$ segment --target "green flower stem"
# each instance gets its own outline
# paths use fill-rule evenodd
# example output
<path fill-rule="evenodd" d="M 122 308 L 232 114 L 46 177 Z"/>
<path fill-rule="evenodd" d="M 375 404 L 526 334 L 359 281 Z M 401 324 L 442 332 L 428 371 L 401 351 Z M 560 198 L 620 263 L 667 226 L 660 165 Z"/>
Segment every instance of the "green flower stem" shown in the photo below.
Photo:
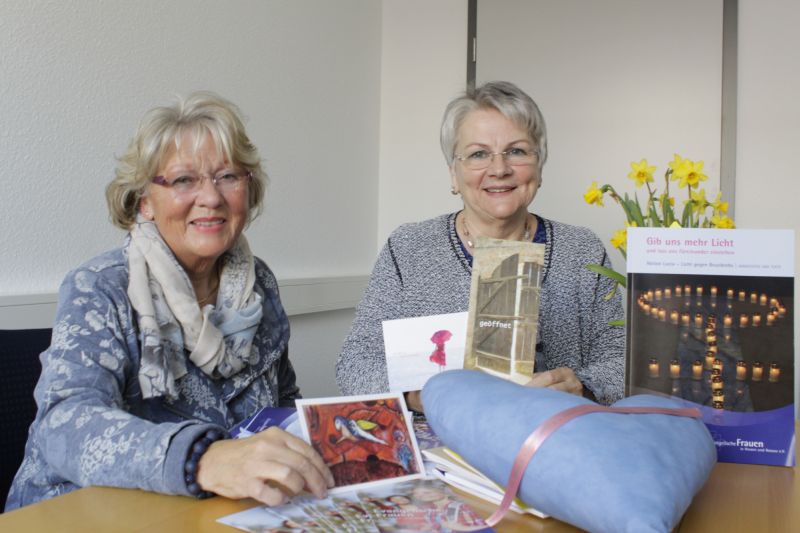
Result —
<path fill-rule="evenodd" d="M 621 274 L 611 269 L 598 264 L 587 264 L 586 267 L 590 270 L 610 279 L 615 282 L 612 289 L 608 294 L 604 296 L 604 299 L 609 300 L 615 295 L 618 286 L 627 287 L 626 278 Z M 619 322 L 621 323 L 616 324 L 608 323 L 611 325 L 624 325 L 624 321 Z M 624 250 L 620 249 L 621 253 Z"/>
<path fill-rule="evenodd" d="M 655 195 L 655 191 L 650 186 L 649 182 L 645 182 L 648 192 L 648 201 L 647 203 L 650 222 L 649 226 L 654 227 L 661 226 L 661 221 L 656 208 L 656 204 L 654 199 Z"/>
<path fill-rule="evenodd" d="M 602 189 L 604 192 L 608 192 L 612 199 L 620 205 L 626 217 L 626 220 L 630 223 L 634 222 L 635 219 L 628 204 L 627 193 L 625 198 L 620 197 L 614 188 L 610 185 L 604 185 Z"/>
<path fill-rule="evenodd" d="M 610 279 L 614 281 L 623 287 L 627 288 L 627 282 L 626 278 L 622 274 L 611 269 L 598 264 L 587 264 L 586 267 L 590 270 Z"/>

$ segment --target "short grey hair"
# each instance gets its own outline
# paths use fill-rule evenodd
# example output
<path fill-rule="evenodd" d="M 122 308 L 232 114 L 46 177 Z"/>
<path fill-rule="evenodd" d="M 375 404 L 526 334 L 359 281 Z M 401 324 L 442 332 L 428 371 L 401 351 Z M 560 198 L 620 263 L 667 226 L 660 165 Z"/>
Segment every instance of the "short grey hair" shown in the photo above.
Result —
<path fill-rule="evenodd" d="M 445 111 L 441 126 L 440 139 L 441 147 L 448 166 L 453 166 L 459 129 L 467 115 L 472 111 L 478 109 L 494 109 L 527 132 L 538 153 L 538 164 L 540 171 L 547 158 L 547 137 L 545 121 L 537 105 L 532 98 L 513 83 L 505 81 L 493 81 L 466 92 L 449 103 Z"/>
<path fill-rule="evenodd" d="M 268 178 L 261 166 L 261 159 L 257 149 L 248 138 L 239 109 L 232 103 L 212 92 L 198 91 L 169 105 L 152 109 L 146 113 L 125 153 L 118 158 L 116 176 L 106 188 L 106 198 L 112 223 L 123 229 L 130 229 L 135 222 L 141 199 L 153 177 L 161 166 L 170 148 L 177 147 L 186 133 L 190 137 L 194 150 L 198 150 L 209 134 L 216 146 L 230 163 L 241 167 L 252 175 L 248 188 L 249 222 L 260 214 Z"/>

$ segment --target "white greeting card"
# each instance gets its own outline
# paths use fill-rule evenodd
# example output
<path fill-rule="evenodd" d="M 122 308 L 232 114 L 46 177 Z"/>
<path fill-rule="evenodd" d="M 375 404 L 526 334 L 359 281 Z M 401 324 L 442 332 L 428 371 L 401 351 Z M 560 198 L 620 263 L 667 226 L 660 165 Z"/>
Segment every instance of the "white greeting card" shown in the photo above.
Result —
<path fill-rule="evenodd" d="M 429 378 L 444 370 L 459 369 L 463 368 L 467 323 L 467 312 L 456 313 L 383 321 L 383 330 L 389 386 L 391 392 L 402 392 L 420 390 Z"/>

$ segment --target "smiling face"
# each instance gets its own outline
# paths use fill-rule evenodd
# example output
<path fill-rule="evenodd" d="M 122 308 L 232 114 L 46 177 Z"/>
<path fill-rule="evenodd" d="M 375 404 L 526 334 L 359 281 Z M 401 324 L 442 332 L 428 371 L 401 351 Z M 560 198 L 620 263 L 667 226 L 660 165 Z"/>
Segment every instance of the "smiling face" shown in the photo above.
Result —
<path fill-rule="evenodd" d="M 171 188 L 155 184 L 148 185 L 146 193 L 140 203 L 140 212 L 147 218 L 154 221 L 161 236 L 189 275 L 205 270 L 213 266 L 217 259 L 235 244 L 248 219 L 248 187 L 246 183 L 237 190 L 221 193 L 210 179 L 204 179 L 198 192 L 182 195 Z M 226 171 L 238 170 L 227 161 L 221 151 L 218 151 L 211 135 L 206 135 L 197 150 L 193 149 L 193 138 L 187 134 L 181 139 L 180 148 L 174 147 L 167 152 L 157 174 L 165 177 L 168 182 L 184 174 L 193 174 L 207 177 L 220 175 Z"/>
<path fill-rule="evenodd" d="M 468 170 L 460 160 L 455 159 L 450 169 L 452 186 L 463 198 L 466 214 L 471 220 L 487 226 L 501 224 L 526 216 L 528 206 L 533 200 L 540 184 L 540 171 L 536 158 L 532 164 L 520 165 L 509 165 L 503 156 L 495 155 L 487 168 L 480 170 Z M 527 132 L 495 109 L 476 109 L 467 114 L 458 130 L 455 153 L 464 157 L 481 149 L 491 153 L 499 153 L 515 148 L 521 148 L 529 152 L 537 150 Z"/>

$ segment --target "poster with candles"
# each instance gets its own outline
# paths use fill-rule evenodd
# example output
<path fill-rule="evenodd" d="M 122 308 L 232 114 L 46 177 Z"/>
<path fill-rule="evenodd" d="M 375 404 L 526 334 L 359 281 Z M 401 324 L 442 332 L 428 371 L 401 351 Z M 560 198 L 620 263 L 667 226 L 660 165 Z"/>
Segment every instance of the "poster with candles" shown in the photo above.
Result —
<path fill-rule="evenodd" d="M 748 230 L 629 228 L 627 243 L 628 304 L 627 331 L 626 394 L 655 394 L 669 396 L 701 410 L 703 419 L 715 441 L 720 462 L 729 462 L 795 466 L 794 384 L 794 230 Z"/>

